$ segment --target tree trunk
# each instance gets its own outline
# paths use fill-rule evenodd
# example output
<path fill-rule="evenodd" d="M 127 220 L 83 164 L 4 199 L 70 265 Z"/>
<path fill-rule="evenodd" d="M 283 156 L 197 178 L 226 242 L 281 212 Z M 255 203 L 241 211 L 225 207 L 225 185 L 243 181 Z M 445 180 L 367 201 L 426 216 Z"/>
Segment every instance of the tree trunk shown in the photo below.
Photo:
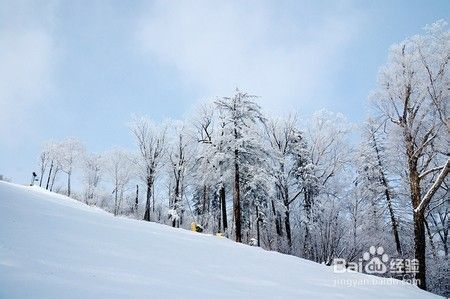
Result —
<path fill-rule="evenodd" d="M 52 172 L 54 164 L 53 160 L 51 163 L 51 165 L 49 170 L 48 177 L 46 186 L 46 190 L 48 190 L 49 189 L 49 185 Z"/>
<path fill-rule="evenodd" d="M 152 210 L 154 214 L 155 211 L 155 189 L 152 183 Z"/>
<path fill-rule="evenodd" d="M 134 213 L 137 213 L 138 209 L 139 199 L 138 200 L 139 190 L 139 185 L 136 185 L 136 194 L 134 208 Z"/>
<path fill-rule="evenodd" d="M 393 233 L 396 245 L 397 252 L 401 257 L 402 253 L 402 252 L 400 240 L 398 230 L 398 223 L 395 217 L 394 211 L 392 206 L 392 202 L 391 195 L 389 191 L 388 181 L 387 180 L 383 170 L 383 167 L 378 147 L 374 132 L 372 132 L 372 137 L 374 144 L 374 148 L 376 152 L 378 163 L 379 168 L 380 166 L 381 184 L 382 184 L 384 188 L 384 192 L 387 203 L 390 216 Z"/>
<path fill-rule="evenodd" d="M 289 205 L 286 201 L 285 204 L 285 223 L 286 235 L 288 243 L 289 250 L 292 246 L 291 230 L 290 223 L 290 216 Z"/>
<path fill-rule="evenodd" d="M 117 214 L 121 213 L 120 212 L 120 210 L 122 206 L 123 199 L 124 187 L 122 186 L 120 190 L 120 194 L 119 198 L 118 207 Z"/>
<path fill-rule="evenodd" d="M 203 186 L 202 199 L 202 206 L 201 210 L 202 214 L 200 224 L 203 226 L 205 226 L 205 222 L 204 222 L 206 211 L 207 192 L 207 186 L 205 185 Z"/>
<path fill-rule="evenodd" d="M 283 200 L 283 202 L 285 210 L 285 220 L 284 218 L 286 234 L 289 250 L 290 251 L 292 244 L 291 229 L 290 222 L 290 218 L 289 197 L 289 193 L 288 184 L 286 179 L 283 175 L 279 183 L 279 191 Z M 280 167 L 280 171 L 284 176 L 285 170 L 285 168 L 284 163 L 281 163 Z"/>
<path fill-rule="evenodd" d="M 217 200 L 218 205 L 217 222 L 217 233 L 221 233 L 222 229 L 221 230 L 222 222 L 221 215 L 222 211 L 222 207 L 220 199 L 220 196 L 219 196 L 216 191 L 215 195 L 214 193 L 215 200 Z M 217 212 L 216 210 L 215 212 Z"/>
<path fill-rule="evenodd" d="M 57 174 L 60 169 L 58 168 L 57 167 L 53 173 L 51 181 L 50 190 L 51 192 L 53 189 L 53 188 L 56 178 Z"/>
<path fill-rule="evenodd" d="M 414 227 L 415 239 L 414 237 L 415 243 L 415 258 L 417 259 L 419 267 L 418 272 L 415 277 L 419 288 L 426 290 L 426 256 L 425 258 L 426 243 L 424 221 L 424 216 L 422 212 L 414 213 Z"/>
<path fill-rule="evenodd" d="M 39 183 L 39 187 L 42 187 L 42 182 L 45 170 L 46 169 L 41 169 L 41 173 Z"/>
<path fill-rule="evenodd" d="M 71 171 L 70 171 L 67 173 L 68 177 L 68 185 L 67 196 L 70 197 L 71 193 Z"/>
<path fill-rule="evenodd" d="M 222 219 L 223 226 L 223 230 L 225 233 L 228 227 L 227 224 L 227 214 L 226 203 L 225 190 L 225 186 L 222 184 L 219 191 L 220 203 L 221 207 Z"/>
<path fill-rule="evenodd" d="M 114 193 L 115 193 L 114 208 L 114 215 L 117 216 L 117 212 L 118 208 L 117 209 L 118 203 L 118 187 L 116 183 Z"/>
<path fill-rule="evenodd" d="M 149 177 L 147 179 L 147 185 L 146 202 L 145 211 L 143 220 L 148 221 L 150 221 L 150 204 L 152 188 L 152 179 L 153 178 Z"/>
<path fill-rule="evenodd" d="M 282 231 L 280 218 L 278 213 L 277 212 L 275 208 L 275 204 L 273 199 L 271 202 L 272 208 L 272 212 L 275 219 L 275 221 L 276 231 L 278 236 L 282 236 L 283 235 Z"/>
<path fill-rule="evenodd" d="M 421 201 L 421 194 L 419 174 L 417 170 L 417 165 L 418 161 L 416 157 L 414 157 L 414 151 L 412 139 L 407 138 L 407 151 L 409 171 L 409 180 L 412 205 L 414 210 L 413 213 L 414 230 L 415 252 L 415 259 L 417 259 L 419 266 L 415 277 L 419 288 L 426 290 L 426 260 L 425 256 L 426 248 L 426 234 L 424 224 L 424 210 L 414 211 L 419 205 Z"/>
<path fill-rule="evenodd" d="M 241 229 L 241 214 L 240 191 L 240 185 L 239 180 L 240 182 L 239 173 L 239 166 L 238 159 L 239 155 L 237 149 L 235 149 L 234 176 L 234 182 L 233 205 L 233 212 L 235 223 L 235 238 L 236 242 L 242 242 L 241 235 L 242 234 Z"/>
<path fill-rule="evenodd" d="M 304 242 L 304 256 L 305 258 L 313 260 L 313 246 L 311 237 L 311 233 L 312 215 L 312 192 L 309 190 L 305 190 L 304 199 L 304 207 L 306 215 L 305 231 Z"/>
<path fill-rule="evenodd" d="M 257 228 L 256 226 L 257 230 L 257 246 L 260 247 L 260 221 L 258 205 L 256 205 L 256 214 L 257 218 L 256 220 L 257 224 L 256 222 Z"/>
<path fill-rule="evenodd" d="M 385 196 L 388 203 L 388 208 L 390 215 L 392 228 L 395 241 L 396 245 L 397 252 L 399 255 L 400 257 L 402 254 L 402 250 L 399 236 L 398 229 L 398 223 L 395 217 L 389 192 L 386 186 L 385 192 Z"/>

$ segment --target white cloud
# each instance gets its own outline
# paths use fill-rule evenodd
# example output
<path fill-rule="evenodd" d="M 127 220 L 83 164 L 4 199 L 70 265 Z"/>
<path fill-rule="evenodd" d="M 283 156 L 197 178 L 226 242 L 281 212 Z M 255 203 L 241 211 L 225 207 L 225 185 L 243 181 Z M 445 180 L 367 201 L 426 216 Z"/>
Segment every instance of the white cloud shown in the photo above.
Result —
<path fill-rule="evenodd" d="M 352 9 L 345 8 L 348 15 L 337 14 L 338 7 L 332 7 L 327 11 L 321 11 L 321 17 L 313 21 L 299 21 L 293 16 L 286 18 L 276 14 L 272 8 L 262 2 L 240 3 L 225 1 L 188 1 L 157 2 L 148 9 L 139 20 L 137 34 L 138 44 L 148 57 L 176 69 L 180 77 L 186 85 L 202 90 L 204 96 L 227 95 L 237 86 L 258 95 L 262 96 L 261 102 L 267 109 L 288 110 L 292 105 L 317 99 L 317 94 L 327 88 L 328 80 L 334 69 L 340 66 L 339 56 L 356 32 L 358 17 L 351 17 Z"/>

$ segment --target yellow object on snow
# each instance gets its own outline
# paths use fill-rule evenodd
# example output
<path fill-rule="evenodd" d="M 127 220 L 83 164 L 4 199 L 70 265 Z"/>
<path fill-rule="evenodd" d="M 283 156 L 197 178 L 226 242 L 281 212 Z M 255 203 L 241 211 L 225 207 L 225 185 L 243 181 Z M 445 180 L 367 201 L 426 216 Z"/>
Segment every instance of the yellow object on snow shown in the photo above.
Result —
<path fill-rule="evenodd" d="M 200 224 L 199 226 L 196 222 L 192 222 L 191 225 L 191 230 L 195 232 L 202 233 L 204 229 Z"/>

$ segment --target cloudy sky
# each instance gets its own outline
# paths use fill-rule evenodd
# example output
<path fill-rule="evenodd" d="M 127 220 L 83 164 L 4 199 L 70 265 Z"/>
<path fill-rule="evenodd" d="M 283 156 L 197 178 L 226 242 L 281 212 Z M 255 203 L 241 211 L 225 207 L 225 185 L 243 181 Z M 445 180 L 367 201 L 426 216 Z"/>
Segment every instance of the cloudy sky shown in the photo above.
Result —
<path fill-rule="evenodd" d="M 158 121 L 167 118 L 184 118 L 201 101 L 231 94 L 236 86 L 260 97 L 260 102 L 264 109 L 280 115 L 294 111 L 306 119 L 313 111 L 324 108 L 343 113 L 351 120 L 357 122 L 364 119 L 367 95 L 376 83 L 377 70 L 386 59 L 389 46 L 413 34 L 420 33 L 424 25 L 442 18 L 449 20 L 450 4 L 449 0 L 419 1 L 139 1 L 41 1 L 0 0 L 0 173 L 19 183 L 28 182 L 31 171 L 37 170 L 37 159 L 41 145 L 47 140 L 72 136 L 82 139 L 89 150 L 101 152 L 115 145 L 131 148 L 132 140 L 126 125 L 132 114 L 146 114 Z"/>

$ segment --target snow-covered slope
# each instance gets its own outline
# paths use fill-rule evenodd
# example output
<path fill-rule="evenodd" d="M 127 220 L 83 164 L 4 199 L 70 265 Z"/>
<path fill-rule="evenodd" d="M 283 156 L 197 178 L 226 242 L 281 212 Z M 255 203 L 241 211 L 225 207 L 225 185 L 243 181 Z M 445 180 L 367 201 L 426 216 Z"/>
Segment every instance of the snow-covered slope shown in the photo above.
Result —
<path fill-rule="evenodd" d="M 157 224 L 115 217 L 98 209 L 90 207 L 66 197 L 48 192 L 37 187 L 26 187 L 0 182 L 0 298 L 182 298 L 370 298 L 425 298 L 434 296 L 411 285 L 380 285 L 383 279 L 356 273 L 334 274 L 332 268 L 294 257 L 235 243 L 224 238 L 177 229 Z M 337 279 L 366 279 L 377 285 L 354 286 L 334 285 Z"/>

